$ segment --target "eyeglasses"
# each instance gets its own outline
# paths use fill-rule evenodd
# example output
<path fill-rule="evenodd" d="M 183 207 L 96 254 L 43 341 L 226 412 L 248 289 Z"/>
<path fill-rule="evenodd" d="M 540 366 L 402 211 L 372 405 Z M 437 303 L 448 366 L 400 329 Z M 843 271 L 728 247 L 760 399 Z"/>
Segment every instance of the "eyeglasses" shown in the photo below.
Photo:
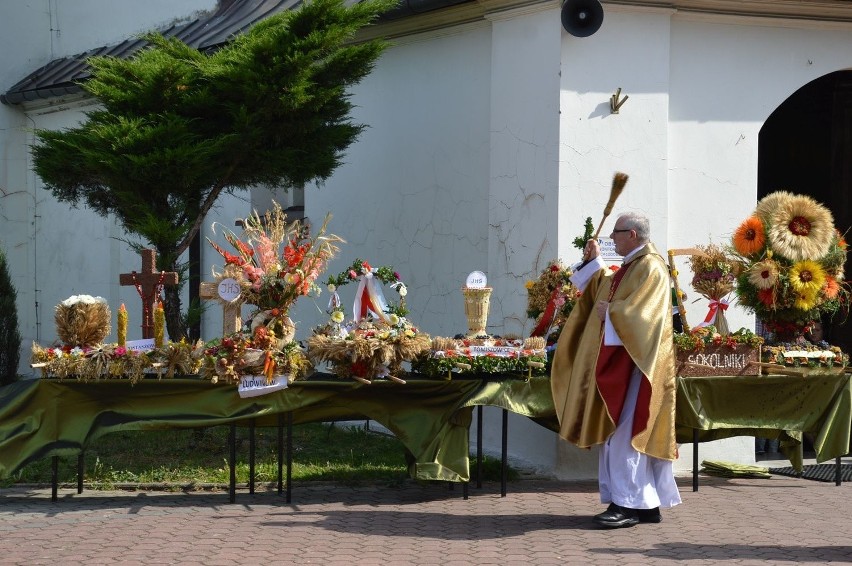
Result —
<path fill-rule="evenodd" d="M 634 229 L 613 229 L 612 232 L 613 233 L 630 232 Z"/>

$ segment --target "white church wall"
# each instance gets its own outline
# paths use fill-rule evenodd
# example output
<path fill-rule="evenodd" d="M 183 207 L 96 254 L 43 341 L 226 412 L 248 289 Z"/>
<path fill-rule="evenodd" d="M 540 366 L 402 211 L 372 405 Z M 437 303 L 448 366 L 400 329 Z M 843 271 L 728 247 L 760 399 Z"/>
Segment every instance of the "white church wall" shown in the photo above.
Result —
<path fill-rule="evenodd" d="M 28 110 L 18 106 L 0 105 L 0 216 L 3 220 L 0 242 L 6 252 L 17 293 L 19 327 L 22 335 L 21 374 L 29 374 L 29 349 L 32 341 L 48 342 L 54 339 L 53 308 L 57 302 L 74 293 L 99 294 L 110 300 L 111 307 L 118 308 L 113 300 L 123 300 L 131 305 L 126 288 L 119 292 L 111 289 L 105 272 L 117 273 L 115 237 L 120 236 L 112 219 L 102 219 L 85 210 L 70 210 L 67 205 L 57 203 L 32 172 L 28 146 L 33 142 L 32 129 L 39 127 L 65 127 L 77 124 L 82 115 L 79 105 L 52 100 L 46 108 Z M 13 0 L 0 0 L 0 83 L 0 91 L 4 92 L 35 69 L 58 57 L 73 55 L 123 40 L 140 32 L 174 22 L 215 6 L 215 0 L 190 0 L 177 7 L 171 0 L 154 0 L 142 3 L 125 0 L 91 0 L 20 2 Z M 137 256 L 123 268 L 139 269 Z"/>
<path fill-rule="evenodd" d="M 411 320 L 429 334 L 446 337 L 467 330 L 460 290 L 469 271 L 488 268 L 488 245 L 485 230 L 488 220 L 489 146 L 490 29 L 483 24 L 396 40 L 395 45 L 385 52 L 373 72 L 354 90 L 355 120 L 370 125 L 348 150 L 343 163 L 322 188 L 308 187 L 305 191 L 306 214 L 316 226 L 327 212 L 334 214 L 329 229 L 346 240 L 328 272 L 333 275 L 345 269 L 357 256 L 376 266 L 392 265 L 410 288 L 407 298 Z M 305 336 L 313 325 L 326 321 L 327 290 L 316 303 L 301 300 L 292 316 L 297 322 L 298 336 Z M 350 285 L 339 290 L 350 318 L 355 289 Z M 397 300 L 394 290 L 386 290 L 389 299 Z"/>
<path fill-rule="evenodd" d="M 667 175 L 669 80 L 669 14 L 661 10 L 623 11 L 607 6 L 604 21 L 599 31 L 590 37 L 577 38 L 563 31 L 560 134 L 559 254 L 568 262 L 580 260 L 580 251 L 573 246 L 573 238 L 582 235 L 585 218 L 591 216 L 596 228 L 609 197 L 613 173 L 620 170 L 630 176 L 628 183 L 600 234 L 607 237 L 619 212 L 631 210 L 645 213 L 651 221 L 652 240 L 664 254 L 668 243 L 666 228 L 669 219 Z M 610 98 L 620 86 L 622 98 L 629 97 L 617 114 L 610 113 Z"/>

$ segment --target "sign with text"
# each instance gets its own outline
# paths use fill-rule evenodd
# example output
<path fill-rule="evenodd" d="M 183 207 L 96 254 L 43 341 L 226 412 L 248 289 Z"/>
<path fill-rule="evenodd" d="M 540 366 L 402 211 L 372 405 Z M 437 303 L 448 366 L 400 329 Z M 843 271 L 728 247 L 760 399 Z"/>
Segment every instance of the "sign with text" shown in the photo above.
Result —
<path fill-rule="evenodd" d="M 155 346 L 155 341 L 152 337 L 152 339 L 144 339 L 131 341 L 127 341 L 125 345 L 126 349 L 130 351 L 141 352 L 146 352 L 154 350 Z"/>
<path fill-rule="evenodd" d="M 614 263 L 620 265 L 622 261 L 623 257 L 615 251 L 615 243 L 611 238 L 605 237 L 599 237 L 598 241 L 600 248 L 601 254 L 600 256 L 605 263 Z"/>
<path fill-rule="evenodd" d="M 232 278 L 225 278 L 220 281 L 217 288 L 218 295 L 223 301 L 232 302 L 240 296 L 240 287 L 238 282 Z"/>
<path fill-rule="evenodd" d="M 268 383 L 265 376 L 261 375 L 259 376 L 242 376 L 238 388 L 238 393 L 241 398 L 246 398 L 259 396 L 267 394 L 287 388 L 288 384 L 288 375 L 275 376 L 272 382 Z"/>
<path fill-rule="evenodd" d="M 734 347 L 709 345 L 700 350 L 688 351 L 677 350 L 676 363 L 676 375 L 684 377 L 759 375 L 760 366 L 756 364 L 760 361 L 760 349 L 741 345 Z"/>
<path fill-rule="evenodd" d="M 487 277 L 483 272 L 479 271 L 473 271 L 467 276 L 466 283 L 466 287 L 471 288 L 485 288 L 487 285 Z"/>

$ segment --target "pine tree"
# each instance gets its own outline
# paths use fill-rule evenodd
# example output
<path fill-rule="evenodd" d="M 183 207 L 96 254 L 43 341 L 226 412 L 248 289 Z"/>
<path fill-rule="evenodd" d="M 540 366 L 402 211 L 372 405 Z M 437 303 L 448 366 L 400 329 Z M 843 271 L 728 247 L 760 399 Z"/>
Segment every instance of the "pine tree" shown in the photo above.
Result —
<path fill-rule="evenodd" d="M 346 7 L 343 0 L 311 0 L 298 9 L 271 16 L 214 52 L 201 52 L 175 39 L 167 39 L 155 33 L 144 36 L 151 45 L 130 59 L 96 57 L 89 60 L 93 75 L 82 87 L 102 104 L 100 109 L 87 113 L 87 120 L 79 127 L 61 131 L 39 130 L 33 152 L 35 169 L 56 199 L 75 205 L 82 203 L 102 215 L 113 214 L 128 232 L 139 236 L 156 249 L 160 271 L 183 271 L 177 260 L 201 228 L 205 216 L 220 195 L 259 186 L 285 189 L 327 179 L 340 163 L 344 152 L 366 126 L 352 122 L 348 89 L 368 75 L 386 44 L 381 40 L 354 42 L 355 33 L 395 4 L 395 0 L 368 0 Z M 174 340 L 184 336 L 179 287 L 165 287 L 168 336 Z"/>
<path fill-rule="evenodd" d="M 16 291 L 12 283 L 7 264 L 5 253 L 0 249 L 0 385 L 6 385 L 17 380 L 17 374 L 20 357 L 21 337 L 18 326 L 16 299 Z"/>

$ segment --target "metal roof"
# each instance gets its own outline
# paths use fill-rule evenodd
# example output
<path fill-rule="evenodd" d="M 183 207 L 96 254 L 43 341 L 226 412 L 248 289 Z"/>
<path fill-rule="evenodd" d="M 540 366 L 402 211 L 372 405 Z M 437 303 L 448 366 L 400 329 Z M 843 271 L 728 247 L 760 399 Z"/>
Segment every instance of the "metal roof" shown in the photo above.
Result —
<path fill-rule="evenodd" d="M 184 24 L 176 25 L 160 31 L 163 36 L 177 38 L 189 45 L 203 51 L 218 48 L 234 36 L 245 31 L 259 21 L 272 15 L 299 7 L 304 0 L 219 0 L 217 9 L 211 14 Z M 37 100 L 82 93 L 79 83 L 89 78 L 90 71 L 86 61 L 89 57 L 98 56 L 130 57 L 148 43 L 136 37 L 111 46 L 100 47 L 77 55 L 54 60 L 35 71 L 13 86 L 4 94 L 0 96 L 0 102 L 11 105 Z M 383 14 L 381 19 L 387 21 L 472 1 L 468 0 L 401 0 L 397 7 Z"/>
<path fill-rule="evenodd" d="M 237 34 L 244 31 L 260 20 L 280 12 L 298 7 L 303 0 L 221 0 L 216 10 L 210 15 L 159 31 L 166 37 L 174 37 L 199 50 L 215 49 Z M 35 71 L 9 89 L 0 99 L 4 104 L 18 104 L 34 100 L 81 93 L 82 89 L 78 83 L 90 77 L 90 70 L 85 60 L 93 56 L 129 57 L 145 46 L 146 42 L 138 38 L 132 38 L 111 46 L 100 47 L 77 55 L 54 60 Z"/>

